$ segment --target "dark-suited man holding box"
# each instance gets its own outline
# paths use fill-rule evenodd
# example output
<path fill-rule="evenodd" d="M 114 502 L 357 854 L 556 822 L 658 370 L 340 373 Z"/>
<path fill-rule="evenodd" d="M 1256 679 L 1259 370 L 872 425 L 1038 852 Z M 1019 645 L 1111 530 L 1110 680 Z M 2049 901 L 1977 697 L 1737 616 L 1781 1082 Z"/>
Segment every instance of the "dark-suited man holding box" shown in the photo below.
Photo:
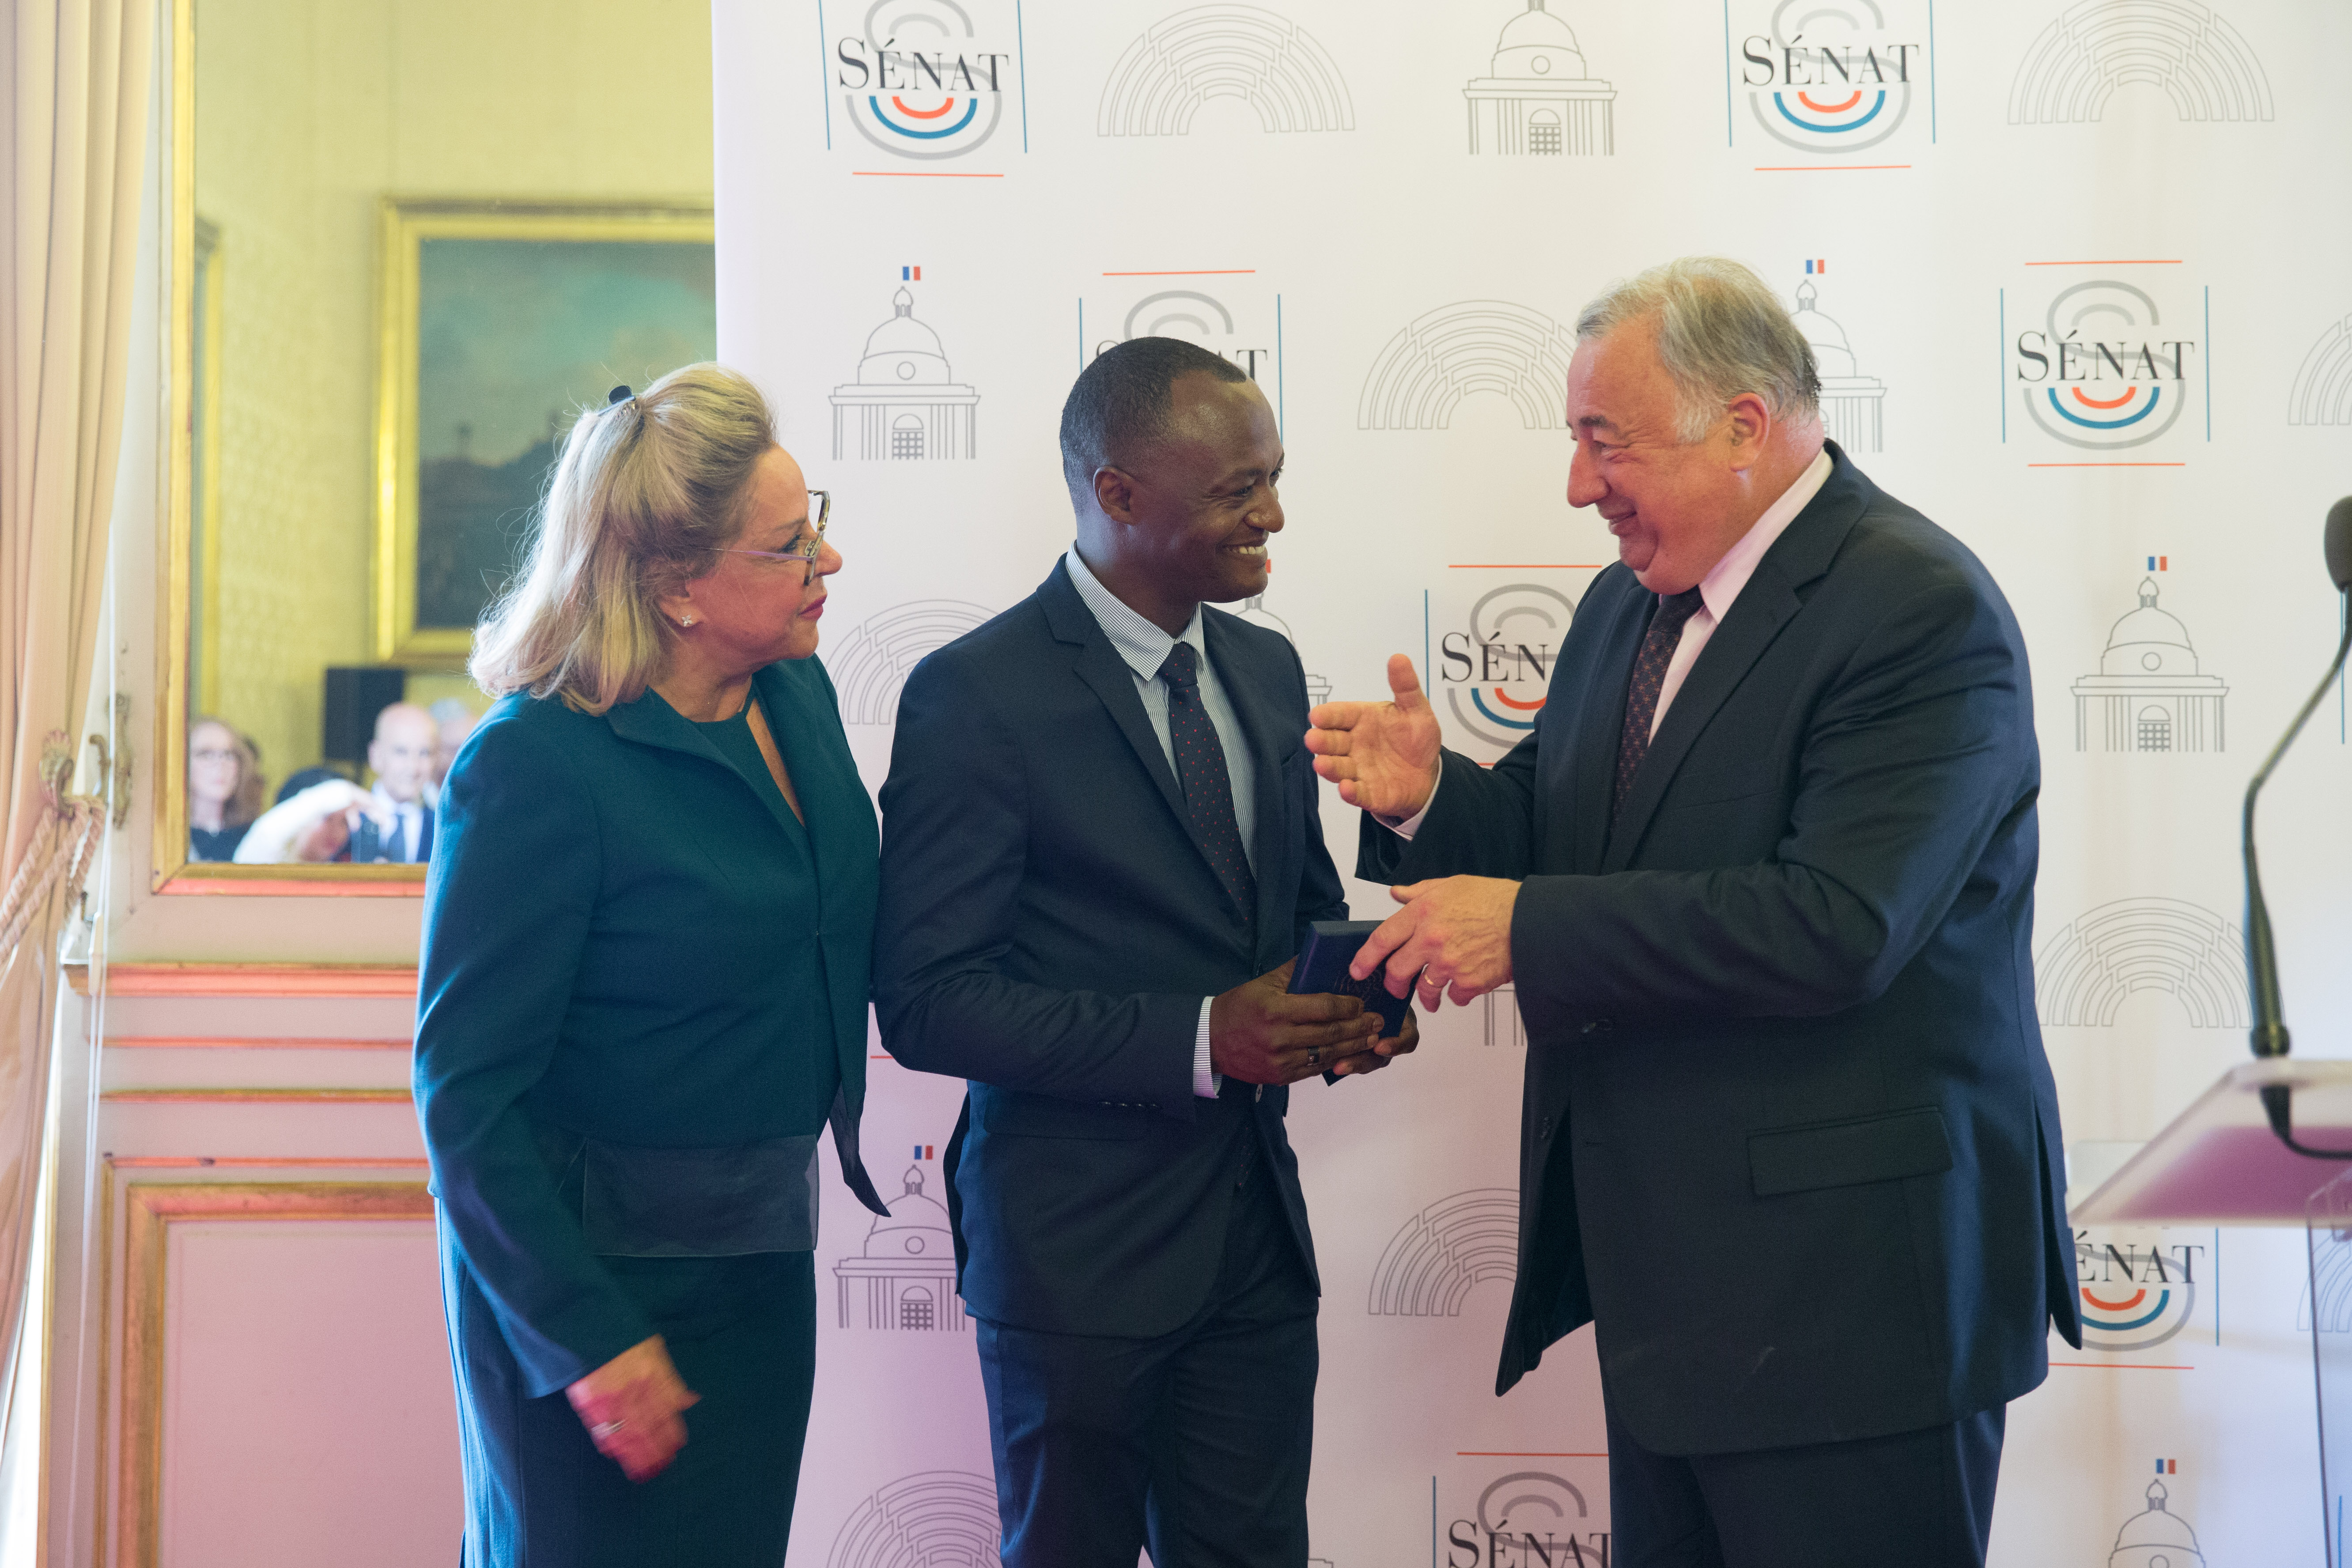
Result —
<path fill-rule="evenodd" d="M 961 1292 L 977 1325 L 1008 1568 L 1131 1568 L 1147 1540 L 1155 1563 L 1303 1568 L 1318 1280 L 1296 1164 L 1283 1128 L 1288 1084 L 1318 1072 L 1344 1076 L 1380 1067 L 1415 1038 L 1374 1039 L 1380 1019 L 1353 997 L 1286 994 L 1291 959 L 1311 921 L 1346 918 L 1343 889 L 1321 837 L 1302 666 L 1286 638 L 1211 608 L 1264 592 L 1283 456 L 1271 408 L 1242 373 L 1193 344 L 1150 337 L 1114 346 L 1081 374 L 1064 412 L 1061 439 L 1079 540 L 1031 598 L 919 664 L 903 694 L 887 784 L 876 991 L 883 1043 L 904 1066 L 967 1078 L 970 1089 L 947 1156 Z"/>
<path fill-rule="evenodd" d="M 2026 656 L 2015 618 L 1981 563 L 1957 540 L 1873 485 L 1822 432 L 1811 352 L 1776 298 L 1738 264 L 1700 259 L 1654 268 L 1586 308 L 1568 379 L 1571 505 L 1598 506 L 1621 550 L 1576 609 L 1535 732 L 1489 771 L 1441 747 L 1409 660 L 1390 661 L 1394 702 L 1318 708 L 1318 768 L 1366 812 L 1359 868 L 1405 903 L 1357 957 L 1430 1005 L 1514 983 L 1528 1028 L 1518 1270 L 1496 1384 L 1507 1391 L 1564 1334 L 1594 1321 L 1609 1433 L 1612 1525 L 1619 1568 L 1980 1564 L 1990 1524 L 2006 1404 L 2043 1380 L 2049 1324 L 2078 1343 L 2054 1087 L 2037 1028 L 2030 955 L 2039 771 Z"/>

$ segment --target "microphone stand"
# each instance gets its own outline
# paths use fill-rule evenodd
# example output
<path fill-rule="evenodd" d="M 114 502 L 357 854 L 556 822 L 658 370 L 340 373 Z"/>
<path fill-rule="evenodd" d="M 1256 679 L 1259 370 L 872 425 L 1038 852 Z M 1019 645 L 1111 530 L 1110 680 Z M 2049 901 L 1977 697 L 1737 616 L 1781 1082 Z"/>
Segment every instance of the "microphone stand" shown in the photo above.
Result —
<path fill-rule="evenodd" d="M 2261 888 L 2254 832 L 2255 808 L 2259 793 L 2345 666 L 2352 647 L 2352 585 L 2338 578 L 2339 594 L 2343 596 L 2343 631 L 2328 671 L 2251 781 L 2243 804 L 2242 839 L 2247 893 L 2247 916 L 2244 935 L 2253 1019 L 2250 1043 L 2256 1058 L 2284 1057 L 2290 1052 L 2290 1033 L 2284 1025 L 2271 921 Z M 2285 1147 L 2302 1155 L 2323 1160 L 2352 1161 L 2352 1151 L 2315 1148 L 2297 1142 L 2293 1132 L 2291 1084 L 2263 1085 L 2258 1093 L 2273 1131 Z M 2338 514 L 2347 506 L 2340 501 L 2330 515 L 2330 565 L 2336 566 Z"/>

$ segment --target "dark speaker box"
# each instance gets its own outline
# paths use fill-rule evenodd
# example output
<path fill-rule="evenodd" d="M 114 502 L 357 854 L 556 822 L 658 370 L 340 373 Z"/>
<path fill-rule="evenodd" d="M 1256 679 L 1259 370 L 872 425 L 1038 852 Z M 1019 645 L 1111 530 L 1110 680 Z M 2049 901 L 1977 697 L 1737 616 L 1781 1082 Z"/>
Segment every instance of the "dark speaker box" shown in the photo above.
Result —
<path fill-rule="evenodd" d="M 384 708 L 404 700 L 406 674 L 404 669 L 377 667 L 329 667 L 325 671 L 322 757 L 328 761 L 363 765 L 378 713 Z"/>

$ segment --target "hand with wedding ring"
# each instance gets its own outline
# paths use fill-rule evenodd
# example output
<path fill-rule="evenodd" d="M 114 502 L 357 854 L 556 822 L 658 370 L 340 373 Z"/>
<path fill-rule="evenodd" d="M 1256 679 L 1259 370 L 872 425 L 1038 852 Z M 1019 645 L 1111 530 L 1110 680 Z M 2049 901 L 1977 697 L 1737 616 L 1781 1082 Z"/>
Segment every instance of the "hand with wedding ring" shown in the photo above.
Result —
<path fill-rule="evenodd" d="M 1385 984 L 1393 996 L 1417 994 L 1421 1007 L 1433 1011 L 1446 996 L 1461 1005 L 1513 980 L 1511 925 L 1520 883 L 1504 879 L 1456 876 L 1391 888 L 1391 898 L 1403 906 L 1369 936 L 1351 963 L 1351 975 L 1362 980 L 1385 966 Z"/>
<path fill-rule="evenodd" d="M 682 1412 L 698 1402 L 699 1396 L 686 1387 L 667 1355 L 664 1341 L 657 1334 L 636 1344 L 566 1387 L 566 1394 L 600 1453 L 620 1464 L 631 1481 L 646 1482 L 667 1468 L 688 1439 Z"/>
<path fill-rule="evenodd" d="M 1289 1084 L 1323 1071 L 1345 1072 L 1349 1063 L 1372 1049 L 1381 1023 L 1378 1014 L 1366 1012 L 1360 998 L 1332 994 L 1291 995 L 1286 991 L 1294 964 L 1288 963 L 1213 999 L 1210 1016 L 1212 1068 L 1221 1075 L 1260 1085 Z"/>

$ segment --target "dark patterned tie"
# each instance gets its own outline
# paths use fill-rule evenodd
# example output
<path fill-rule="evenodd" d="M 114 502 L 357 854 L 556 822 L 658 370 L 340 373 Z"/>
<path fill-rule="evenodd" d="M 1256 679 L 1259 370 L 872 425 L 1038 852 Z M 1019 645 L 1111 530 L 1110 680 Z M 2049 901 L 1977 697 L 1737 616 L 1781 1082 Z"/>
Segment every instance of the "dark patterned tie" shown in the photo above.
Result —
<path fill-rule="evenodd" d="M 1704 605 L 1699 588 L 1695 587 L 1684 593 L 1659 600 L 1633 669 L 1618 760 L 1612 822 L 1621 813 L 1641 763 L 1649 749 L 1653 722 L 1664 678 L 1679 643 L 1685 623 Z"/>
<path fill-rule="evenodd" d="M 1204 850 L 1211 866 L 1245 920 L 1255 920 L 1255 882 L 1237 823 L 1230 779 L 1219 735 L 1201 700 L 1195 649 L 1188 643 L 1177 642 L 1158 673 L 1168 688 L 1170 731 L 1178 777 L 1196 838 Z"/>

